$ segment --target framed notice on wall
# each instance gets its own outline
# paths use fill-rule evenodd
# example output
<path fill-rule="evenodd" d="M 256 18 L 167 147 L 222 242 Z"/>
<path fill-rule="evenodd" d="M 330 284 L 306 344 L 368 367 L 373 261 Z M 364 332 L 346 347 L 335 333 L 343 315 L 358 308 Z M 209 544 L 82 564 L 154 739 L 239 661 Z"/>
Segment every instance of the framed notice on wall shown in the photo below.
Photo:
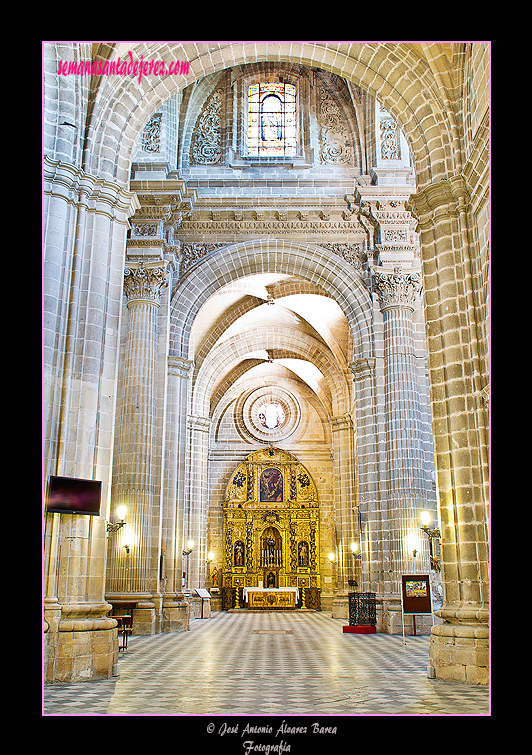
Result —
<path fill-rule="evenodd" d="M 417 575 L 402 575 L 402 604 L 403 614 L 412 614 L 416 615 L 427 614 L 433 614 L 430 579 L 429 575 Z"/>

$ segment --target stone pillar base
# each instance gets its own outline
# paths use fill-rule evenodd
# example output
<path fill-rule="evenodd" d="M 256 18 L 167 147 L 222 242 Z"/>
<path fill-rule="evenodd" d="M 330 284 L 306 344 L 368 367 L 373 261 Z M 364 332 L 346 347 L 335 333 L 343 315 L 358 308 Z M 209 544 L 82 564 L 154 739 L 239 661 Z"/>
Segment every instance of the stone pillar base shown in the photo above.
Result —
<path fill-rule="evenodd" d="M 162 624 L 162 633 L 168 633 L 184 631 L 189 629 L 190 618 L 188 606 L 185 601 L 166 601 L 163 603 Z"/>
<path fill-rule="evenodd" d="M 321 598 L 321 610 L 325 612 L 332 612 L 333 597 L 331 596 L 324 596 L 322 593 Z"/>
<path fill-rule="evenodd" d="M 382 632 L 392 635 L 401 634 L 403 633 L 403 626 L 401 604 L 384 600 L 383 603 L 382 626 Z"/>
<path fill-rule="evenodd" d="M 220 595 L 216 594 L 217 595 L 211 595 L 211 610 L 212 612 L 216 612 L 221 611 L 222 600 Z"/>
<path fill-rule="evenodd" d="M 156 617 L 155 604 L 151 602 L 138 602 L 133 612 L 133 635 L 151 636 L 156 633 L 156 629 L 155 625 L 156 621 Z"/>
<path fill-rule="evenodd" d="M 211 600 L 206 598 L 203 599 L 198 596 L 193 596 L 195 597 L 191 598 L 189 603 L 190 617 L 192 619 L 210 618 L 211 614 Z"/>
<path fill-rule="evenodd" d="M 448 681 L 465 682 L 472 684 L 485 685 L 489 684 L 489 628 L 485 625 L 467 625 L 444 623 L 432 627 L 431 634 L 431 641 L 429 650 L 430 664 L 434 671 L 436 678 Z"/>
<path fill-rule="evenodd" d="M 338 619 L 349 620 L 349 600 L 347 595 L 337 594 L 332 600 L 332 618 Z"/>
<path fill-rule="evenodd" d="M 60 621 L 58 632 L 49 631 L 44 635 L 47 646 L 46 652 L 45 683 L 67 683 L 110 678 L 117 674 L 118 654 L 118 645 L 116 621 L 112 619 L 100 619 L 101 628 L 89 628 L 94 621 Z"/>

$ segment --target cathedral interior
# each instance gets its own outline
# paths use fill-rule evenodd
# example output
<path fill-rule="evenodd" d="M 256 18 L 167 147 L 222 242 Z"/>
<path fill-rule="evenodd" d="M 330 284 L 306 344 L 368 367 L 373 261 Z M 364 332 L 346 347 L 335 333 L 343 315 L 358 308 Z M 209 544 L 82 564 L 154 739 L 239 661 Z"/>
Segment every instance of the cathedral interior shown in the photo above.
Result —
<path fill-rule="evenodd" d="M 230 621 L 325 621 L 351 643 L 408 637 L 425 641 L 423 656 L 429 678 L 470 688 L 489 688 L 489 626 L 489 106 L 490 44 L 482 42 L 231 42 L 47 43 L 43 43 L 43 460 L 44 608 L 43 678 L 46 687 L 117 679 L 128 649 L 166 637 L 188 637 L 192 627 Z M 368 603 L 371 619 L 356 615 Z"/>

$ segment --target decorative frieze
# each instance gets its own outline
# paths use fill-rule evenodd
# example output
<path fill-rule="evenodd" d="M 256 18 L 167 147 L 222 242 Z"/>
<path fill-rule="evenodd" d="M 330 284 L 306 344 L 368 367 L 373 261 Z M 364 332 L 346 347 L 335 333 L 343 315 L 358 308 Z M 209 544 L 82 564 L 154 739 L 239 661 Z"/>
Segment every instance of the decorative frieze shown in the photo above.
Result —
<path fill-rule="evenodd" d="M 324 220 L 318 221 L 284 221 L 276 220 L 262 221 L 246 220 L 240 221 L 231 220 L 211 221 L 183 221 L 179 234 L 188 235 L 195 235 L 208 233 L 215 234 L 261 234 L 273 233 L 277 234 L 308 233 L 317 233 L 321 234 L 328 233 L 359 233 L 364 232 L 363 226 L 357 221 L 328 221 Z"/>
<path fill-rule="evenodd" d="M 382 311 L 391 307 L 408 307 L 413 309 L 421 291 L 421 275 L 417 272 L 408 271 L 403 273 L 398 266 L 391 271 L 375 268 L 372 271 L 372 277 L 373 287 L 379 297 L 380 307 Z"/>
<path fill-rule="evenodd" d="M 404 243 L 408 242 L 408 233 L 406 229 L 387 229 L 382 232 L 382 238 L 384 243 Z"/>

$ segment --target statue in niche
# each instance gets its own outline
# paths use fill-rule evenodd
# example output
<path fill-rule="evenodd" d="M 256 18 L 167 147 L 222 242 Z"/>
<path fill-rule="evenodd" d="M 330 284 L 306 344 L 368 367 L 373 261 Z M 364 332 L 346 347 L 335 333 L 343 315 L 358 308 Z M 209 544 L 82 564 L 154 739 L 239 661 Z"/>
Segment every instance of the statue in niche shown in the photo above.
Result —
<path fill-rule="evenodd" d="M 270 572 L 267 577 L 266 584 L 267 588 L 275 588 L 275 576 L 273 572 Z"/>
<path fill-rule="evenodd" d="M 299 567 L 308 567 L 309 563 L 309 549 L 308 544 L 305 540 L 299 543 L 298 552 L 298 563 Z"/>
<path fill-rule="evenodd" d="M 277 468 L 269 468 L 264 470 L 260 479 L 260 502 L 279 501 L 283 501 L 283 480 L 282 473 Z"/>
<path fill-rule="evenodd" d="M 235 543 L 234 550 L 234 566 L 244 566 L 244 543 L 240 540 Z"/>

